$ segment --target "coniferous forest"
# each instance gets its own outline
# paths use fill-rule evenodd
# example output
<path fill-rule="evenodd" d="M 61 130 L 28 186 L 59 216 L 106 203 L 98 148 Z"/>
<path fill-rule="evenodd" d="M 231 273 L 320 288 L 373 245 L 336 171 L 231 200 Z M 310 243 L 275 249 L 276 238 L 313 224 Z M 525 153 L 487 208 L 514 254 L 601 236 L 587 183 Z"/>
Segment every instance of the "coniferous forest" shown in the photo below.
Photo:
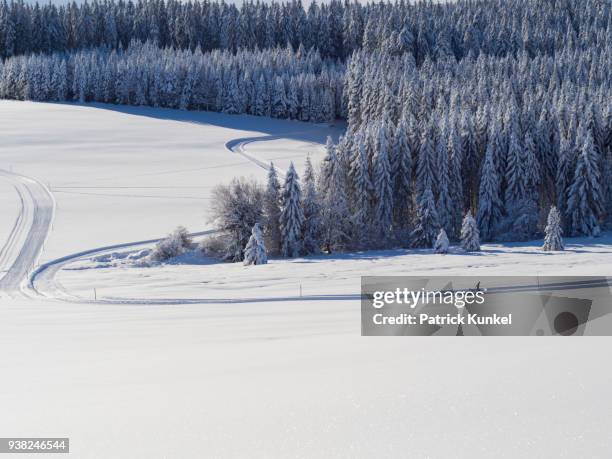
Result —
<path fill-rule="evenodd" d="M 272 173 L 267 187 L 235 181 L 224 190 L 242 221 L 225 222 L 230 241 L 227 258 L 241 260 L 255 223 L 261 223 L 269 250 L 288 256 L 317 252 L 400 246 L 433 247 L 442 229 L 450 240 L 459 240 L 466 225 L 484 241 L 517 241 L 542 236 L 551 207 L 564 235 L 596 236 L 612 222 L 612 3 L 608 0 L 460 0 L 452 3 L 408 2 L 362 4 L 336 1 L 304 7 L 300 2 L 227 4 L 214 2 L 138 1 L 115 0 L 62 6 L 27 4 L 20 1 L 0 4 L 0 97 L 9 99 L 97 102 L 214 111 L 320 122 L 346 119 L 347 131 L 337 144 L 328 141 L 326 158 L 316 171 L 309 162 L 301 178 L 292 167 L 283 178 Z"/>

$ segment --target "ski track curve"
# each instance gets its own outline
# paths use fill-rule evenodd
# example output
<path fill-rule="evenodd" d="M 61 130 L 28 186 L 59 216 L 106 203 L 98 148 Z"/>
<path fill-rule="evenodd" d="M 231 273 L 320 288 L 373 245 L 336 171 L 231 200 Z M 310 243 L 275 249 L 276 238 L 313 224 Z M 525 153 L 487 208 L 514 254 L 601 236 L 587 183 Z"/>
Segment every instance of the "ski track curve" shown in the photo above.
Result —
<path fill-rule="evenodd" d="M 73 295 L 66 291 L 56 278 L 56 274 L 67 265 L 88 258 L 112 252 L 118 250 L 129 250 L 159 242 L 161 238 L 105 246 L 79 252 L 56 259 L 40 265 L 30 275 L 24 289 L 36 296 L 47 299 L 89 304 L 121 304 L 144 305 L 207 304 L 244 303 L 287 301 L 360 299 L 360 294 L 334 295 L 316 295 L 273 297 L 236 298 L 175 298 L 167 299 L 145 298 L 123 298 L 109 297 L 97 299 L 86 298 Z M 270 135 L 246 137 L 231 140 L 225 143 L 225 147 L 229 152 L 239 154 L 247 159 L 255 165 L 269 171 L 269 164 L 246 152 L 245 145 L 256 142 L 283 139 L 294 132 L 286 135 Z M 193 236 L 200 236 L 215 233 L 214 229 L 190 234 Z M 277 169 L 278 173 L 284 176 L 284 171 Z"/>
<path fill-rule="evenodd" d="M 15 242 L 21 234 L 23 234 L 25 222 L 25 215 L 24 217 L 25 207 L 24 198 L 21 184 L 14 184 L 13 187 L 19 198 L 19 211 L 17 216 L 5 243 L 0 250 L 0 268 L 2 273 L 7 273 L 11 263 L 11 259 L 16 256 L 16 249 L 18 249 L 18 242 Z"/>
<path fill-rule="evenodd" d="M 26 295 L 26 287 L 30 273 L 35 269 L 50 231 L 54 216 L 56 204 L 53 195 L 47 186 L 35 179 L 4 170 L 0 170 L 0 177 L 12 182 L 20 201 L 20 210 L 8 238 L 0 252 L 0 271 L 5 273 L 0 280 L 0 292 L 9 296 Z"/>
<path fill-rule="evenodd" d="M 257 142 L 261 142 L 285 139 L 292 135 L 308 133 L 308 131 L 299 131 L 295 132 L 291 132 L 284 135 L 273 135 L 253 136 L 234 139 L 226 142 L 225 147 L 228 151 L 238 154 L 242 156 L 257 166 L 267 171 L 270 169 L 270 164 L 247 152 L 245 147 L 249 144 Z M 285 175 L 285 171 L 275 166 L 275 168 L 280 175 L 284 177 Z M 322 147 L 322 144 L 314 142 L 308 142 L 308 143 Z"/>

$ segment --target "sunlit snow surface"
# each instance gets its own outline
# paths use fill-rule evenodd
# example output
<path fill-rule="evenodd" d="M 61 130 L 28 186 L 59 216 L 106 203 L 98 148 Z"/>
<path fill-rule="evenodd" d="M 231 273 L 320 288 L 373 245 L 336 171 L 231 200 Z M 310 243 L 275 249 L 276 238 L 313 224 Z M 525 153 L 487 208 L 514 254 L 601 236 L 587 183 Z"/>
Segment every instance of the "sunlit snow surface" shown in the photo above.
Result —
<path fill-rule="evenodd" d="M 144 268 L 118 262 L 84 260 L 68 265 L 55 277 L 61 288 L 90 300 L 95 286 L 100 297 L 270 297 L 270 301 L 228 304 L 116 305 L 65 302 L 17 296 L 0 298 L 0 435 L 5 436 L 70 436 L 72 456 L 82 458 L 242 457 L 608 457 L 611 407 L 608 338 L 498 338 L 361 338 L 357 294 L 361 274 L 522 274 L 609 274 L 612 270 L 612 239 L 607 238 L 569 240 L 567 253 L 542 254 L 536 242 L 509 246 L 486 245 L 479 255 L 394 251 L 280 261 L 249 268 L 188 256 L 174 264 Z M 272 136 L 274 140 L 244 144 L 247 153 L 263 162 L 273 159 L 282 169 L 308 152 L 319 159 L 326 135 L 340 129 L 267 119 L 147 109 L 0 102 L 0 168 L 36 178 L 49 185 L 57 201 L 55 220 L 42 257 L 43 262 L 96 247 L 159 237 L 181 223 L 193 231 L 207 229 L 206 209 L 211 187 L 236 175 L 265 178 L 265 171 L 245 156 L 227 151 L 226 144 L 237 139 Z M 9 184 L 0 183 L 0 237 L 6 237 L 19 211 L 18 197 Z M 302 283 L 303 300 L 272 300 L 296 296 Z"/>

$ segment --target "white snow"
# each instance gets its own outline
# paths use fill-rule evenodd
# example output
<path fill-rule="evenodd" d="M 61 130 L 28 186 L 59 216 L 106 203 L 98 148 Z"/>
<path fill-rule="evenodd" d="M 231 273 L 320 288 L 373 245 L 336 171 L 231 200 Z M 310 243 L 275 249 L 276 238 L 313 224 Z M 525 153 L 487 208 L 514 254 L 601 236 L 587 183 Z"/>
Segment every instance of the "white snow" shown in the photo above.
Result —
<path fill-rule="evenodd" d="M 293 259 L 269 259 L 267 265 L 260 267 L 255 271 L 238 263 L 223 263 L 197 254 L 173 263 L 151 267 L 139 267 L 131 260 L 122 259 L 116 256 L 110 267 L 88 259 L 65 265 L 56 277 L 59 284 L 74 296 L 90 299 L 93 287 L 97 288 L 98 298 L 161 299 L 203 299 L 251 300 L 260 299 L 296 301 L 302 285 L 302 294 L 307 297 L 351 300 L 355 307 L 359 307 L 360 277 L 364 275 L 381 276 L 406 275 L 443 276 L 479 275 L 488 276 L 605 275 L 612 272 L 612 233 L 598 239 L 580 238 L 566 238 L 566 252 L 542 252 L 542 240 L 525 243 L 502 244 L 483 244 L 480 252 L 467 253 L 458 246 L 452 246 L 448 254 L 435 254 L 432 249 L 371 251 L 350 254 L 324 255 Z"/>
<path fill-rule="evenodd" d="M 115 255 L 109 258 L 67 260 L 55 278 L 67 293 L 92 300 L 94 287 L 99 298 L 269 298 L 256 302 L 173 304 L 98 304 L 13 296 L 0 298 L 0 433 L 4 436 L 70 436 L 72 456 L 82 458 L 242 457 L 606 457 L 609 453 L 610 409 L 608 340 L 604 338 L 553 339 L 507 338 L 365 338 L 360 336 L 359 277 L 364 274 L 490 274 L 609 274 L 612 270 L 612 234 L 599 239 L 566 239 L 566 252 L 541 253 L 541 241 L 507 245 L 483 244 L 481 253 L 465 254 L 455 247 L 446 255 L 432 254 L 430 250 L 373 252 L 272 261 L 255 269 L 236 264 L 221 264 L 195 256 L 181 258 L 180 263 L 145 268 L 128 265 L 124 253 L 149 248 L 153 244 L 105 249 L 91 256 Z M 332 130 L 324 126 L 249 117 L 149 109 L 0 102 L 0 167 L 48 183 L 57 201 L 57 214 L 42 256 L 43 262 L 97 247 L 160 238 L 180 224 L 195 232 L 206 229 L 206 202 L 212 187 L 237 175 L 252 175 L 264 182 L 266 171 L 245 157 L 224 148 L 228 142 L 260 136 L 279 136 L 269 151 L 262 143 L 242 144 L 248 154 L 267 163 L 272 158 L 285 168 L 296 151 L 310 151 L 316 161 L 313 141 L 321 143 Z M 17 193 L 0 179 L 0 236 L 6 237 L 18 213 Z M 92 268 L 112 260 L 116 267 Z"/>

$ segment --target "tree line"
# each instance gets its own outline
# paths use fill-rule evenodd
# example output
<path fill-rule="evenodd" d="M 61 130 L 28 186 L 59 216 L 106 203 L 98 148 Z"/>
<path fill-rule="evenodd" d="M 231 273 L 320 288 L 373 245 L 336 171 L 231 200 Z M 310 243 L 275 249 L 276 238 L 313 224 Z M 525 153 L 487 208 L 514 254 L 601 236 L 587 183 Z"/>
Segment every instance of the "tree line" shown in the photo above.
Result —
<path fill-rule="evenodd" d="M 410 2 L 406 1 L 361 3 L 354 1 L 333 0 L 323 3 L 311 2 L 306 6 L 299 0 L 273 3 L 246 1 L 239 5 L 209 0 L 184 2 L 177 0 L 98 0 L 62 5 L 15 0 L 5 1 L 0 4 L 0 57 L 5 58 L 20 54 L 62 52 L 98 47 L 126 50 L 132 41 L 153 42 L 162 48 L 215 50 L 219 49 L 235 52 L 240 49 L 263 49 L 291 45 L 295 51 L 301 45 L 307 49 L 315 48 L 325 57 L 345 59 L 358 49 L 385 51 L 391 53 L 411 53 L 419 65 L 427 58 L 434 60 L 441 56 L 451 55 L 459 60 L 471 53 L 501 56 L 514 55 L 520 52 L 554 54 L 568 45 L 592 45 L 598 39 L 601 23 L 609 20 L 609 0 L 460 0 L 441 5 L 430 1 Z"/>
<path fill-rule="evenodd" d="M 276 48 L 259 51 L 240 51 L 236 54 L 225 51 L 202 52 L 159 48 L 151 43 L 134 43 L 125 51 L 102 48 L 75 52 L 70 54 L 56 53 L 48 55 L 41 54 L 13 57 L 0 64 L 0 97 L 19 100 L 101 102 L 119 104 L 215 111 L 231 114 L 248 114 L 317 122 L 332 121 L 341 115 L 345 64 L 322 59 L 317 51 L 300 49 L 295 52 L 290 48 Z"/>

